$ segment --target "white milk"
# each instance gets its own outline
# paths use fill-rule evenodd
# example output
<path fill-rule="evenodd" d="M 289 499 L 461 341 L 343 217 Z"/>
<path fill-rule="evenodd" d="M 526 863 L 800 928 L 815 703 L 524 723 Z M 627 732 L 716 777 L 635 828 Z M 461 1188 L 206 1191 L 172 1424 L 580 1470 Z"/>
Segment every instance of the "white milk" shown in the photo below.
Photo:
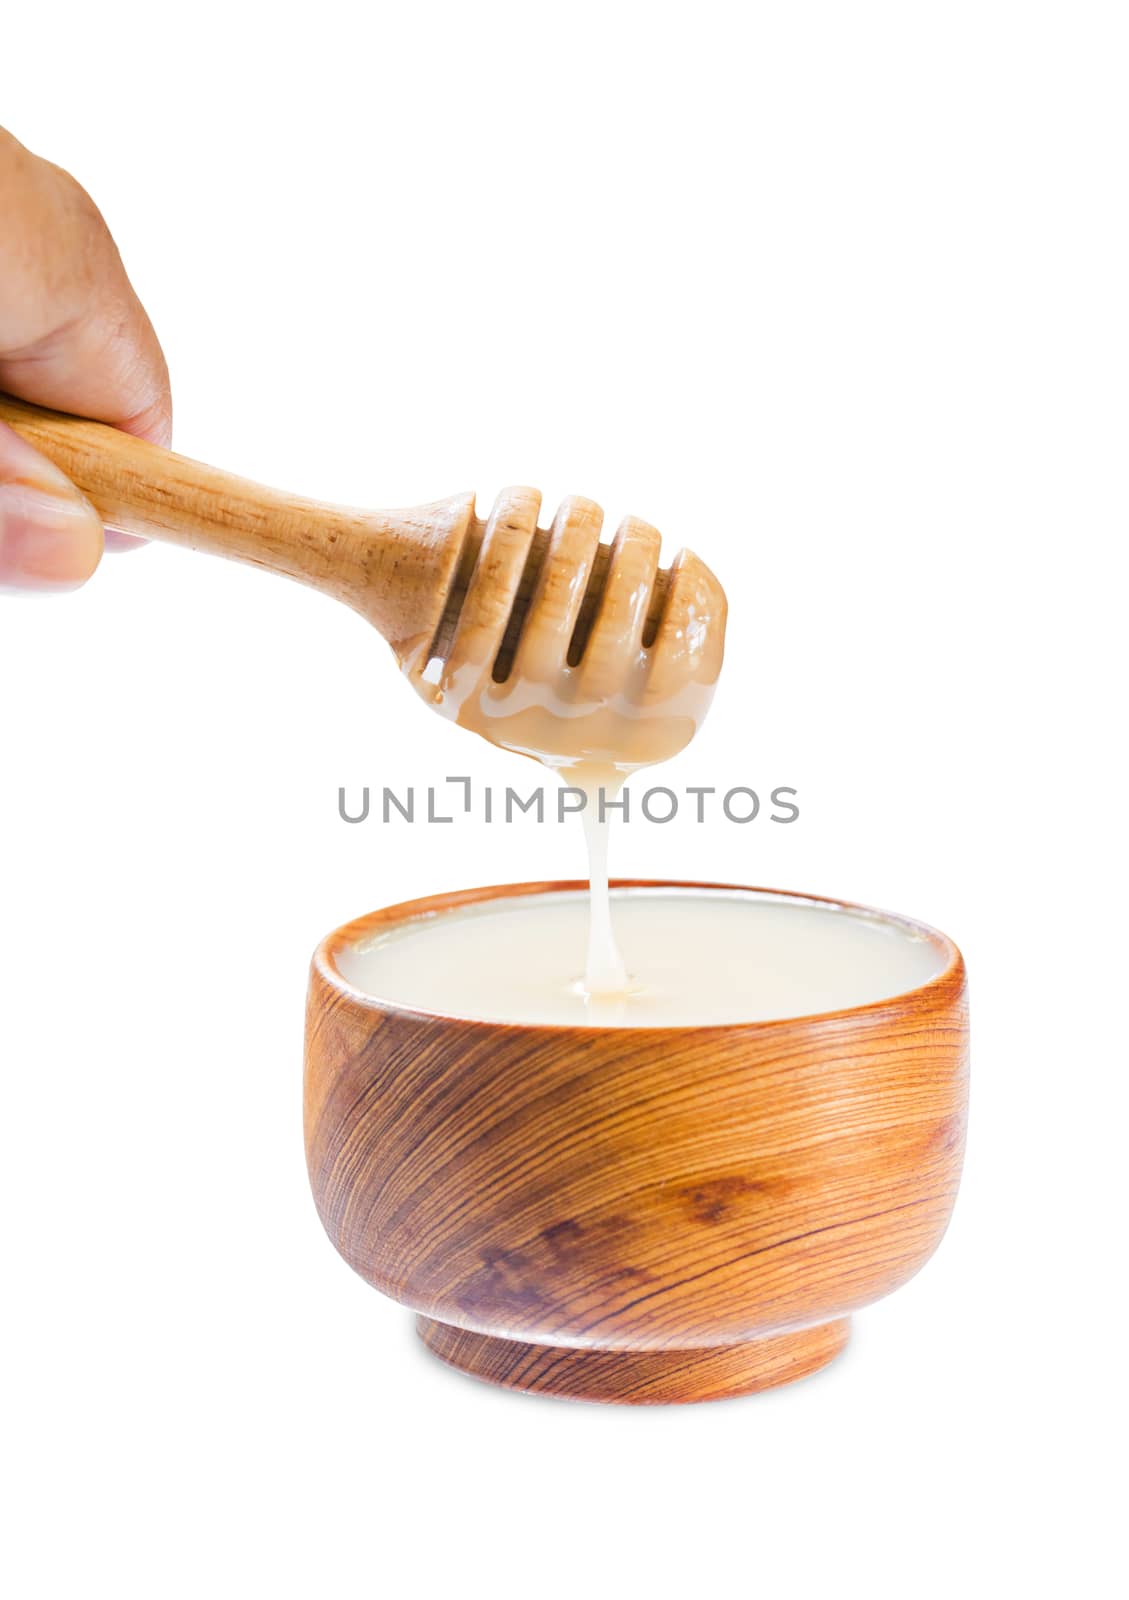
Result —
<path fill-rule="evenodd" d="M 621 997 L 628 988 L 629 978 L 612 923 L 608 863 L 610 836 L 610 813 L 601 814 L 601 797 L 607 802 L 615 801 L 624 782 L 622 774 L 598 774 L 585 783 L 583 774 L 573 782 L 587 797 L 582 815 L 589 870 L 589 913 L 584 988 L 592 998 Z"/>
<path fill-rule="evenodd" d="M 588 895 L 575 892 L 508 897 L 413 920 L 344 950 L 336 960 L 341 976 L 358 991 L 409 1009 L 491 1022 L 612 1026 L 688 1026 L 782 1019 L 856 1007 L 902 994 L 937 977 L 948 963 L 944 945 L 894 920 L 795 898 L 738 890 L 613 889 L 616 932 L 628 973 L 627 991 L 607 998 L 588 994 L 583 980 L 589 912 Z"/>

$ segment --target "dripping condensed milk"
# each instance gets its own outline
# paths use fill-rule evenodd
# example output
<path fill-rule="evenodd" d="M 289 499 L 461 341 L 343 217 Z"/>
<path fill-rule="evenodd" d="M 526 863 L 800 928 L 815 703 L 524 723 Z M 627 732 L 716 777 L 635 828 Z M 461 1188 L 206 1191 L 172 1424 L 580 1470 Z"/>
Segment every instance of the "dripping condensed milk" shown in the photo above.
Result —
<path fill-rule="evenodd" d="M 628 517 L 610 549 L 598 545 L 602 514 L 595 504 L 574 497 L 559 516 L 534 595 L 516 637 L 497 642 L 497 615 L 484 606 L 479 626 L 465 626 L 450 659 L 415 677 L 416 686 L 440 713 L 502 748 L 534 758 L 584 794 L 583 822 L 588 856 L 587 952 L 578 969 L 569 932 L 577 908 L 524 907 L 522 930 L 506 929 L 532 947 L 552 971 L 577 977 L 574 1003 L 613 1012 L 649 985 L 640 964 L 655 971 L 650 952 L 638 950 L 635 967 L 620 954 L 608 890 L 609 805 L 632 772 L 672 758 L 692 740 L 712 701 L 722 663 L 727 606 L 724 592 L 708 566 L 684 551 L 668 575 L 658 572 L 660 535 L 649 525 Z M 535 491 L 513 490 L 512 523 L 536 517 L 539 501 Z M 477 559 L 485 570 L 484 592 L 490 593 L 490 537 Z"/>

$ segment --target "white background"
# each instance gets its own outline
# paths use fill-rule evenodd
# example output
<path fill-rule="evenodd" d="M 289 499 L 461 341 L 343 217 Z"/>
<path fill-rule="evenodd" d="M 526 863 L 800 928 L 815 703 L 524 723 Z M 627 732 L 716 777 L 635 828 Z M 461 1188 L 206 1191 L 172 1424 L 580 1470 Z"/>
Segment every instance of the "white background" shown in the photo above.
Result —
<path fill-rule="evenodd" d="M 365 623 L 322 597 L 252 571 L 161 547 L 108 561 L 85 592 L 60 600 L 0 600 L 4 1341 L 2 1450 L 10 1473 L 0 1571 L 12 1596 L 615 1595 L 1112 1595 L 1119 1587 L 1124 1345 L 1124 860 L 1121 840 L 1127 326 L 1125 12 L 1115 4 L 455 5 L 224 6 L 24 6 L 4 14 L 0 118 L 29 145 L 74 171 L 100 202 L 169 354 L 180 450 L 282 486 L 374 506 L 526 481 L 645 516 L 715 565 L 732 596 L 730 655 L 711 719 L 697 744 L 654 781 L 798 787 L 798 824 L 630 826 L 613 843 L 619 872 L 718 877 L 856 898 L 931 920 L 961 943 L 971 970 L 974 1036 L 971 1138 L 962 1197 L 942 1250 L 913 1284 L 857 1317 L 848 1356 L 794 1389 L 714 1406 L 628 1411 L 520 1398 L 454 1376 L 416 1346 L 408 1315 L 350 1274 L 323 1236 L 307 1191 L 300 1135 L 301 1028 L 307 956 L 323 931 L 374 906 L 431 890 L 581 871 L 578 828 L 345 826 L 335 814 L 339 784 L 531 781 L 535 770 L 426 715 Z"/>

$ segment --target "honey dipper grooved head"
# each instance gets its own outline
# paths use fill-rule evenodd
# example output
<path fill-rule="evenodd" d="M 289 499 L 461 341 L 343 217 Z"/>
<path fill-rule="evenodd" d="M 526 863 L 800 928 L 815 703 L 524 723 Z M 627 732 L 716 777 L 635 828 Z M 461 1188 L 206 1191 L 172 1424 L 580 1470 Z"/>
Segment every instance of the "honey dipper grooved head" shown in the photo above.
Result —
<path fill-rule="evenodd" d="M 667 572 L 659 570 L 660 534 L 635 516 L 623 519 L 611 546 L 599 544 L 603 513 L 596 503 L 575 495 L 563 500 L 547 530 L 537 527 L 542 498 L 534 488 L 503 489 L 485 525 L 471 517 L 459 551 L 442 613 L 433 636 L 404 660 L 405 670 L 419 693 L 440 712 L 501 746 L 565 769 L 624 771 L 665 759 L 685 746 L 708 709 L 722 661 L 727 607 L 723 590 L 710 569 L 688 550 L 681 553 Z"/>

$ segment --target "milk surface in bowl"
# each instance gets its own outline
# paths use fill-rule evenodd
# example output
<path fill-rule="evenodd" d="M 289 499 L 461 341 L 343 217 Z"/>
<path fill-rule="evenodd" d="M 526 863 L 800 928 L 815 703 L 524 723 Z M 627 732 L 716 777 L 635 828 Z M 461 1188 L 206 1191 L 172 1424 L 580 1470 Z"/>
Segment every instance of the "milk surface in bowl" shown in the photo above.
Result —
<path fill-rule="evenodd" d="M 588 923 L 587 895 L 575 891 L 500 896 L 394 924 L 337 951 L 335 962 L 342 977 L 356 990 L 399 1007 L 474 1020 L 515 1024 L 620 1027 L 702 1026 L 766 1021 L 820 1014 L 871 1004 L 920 987 L 940 975 L 948 960 L 943 940 L 905 920 L 802 897 L 735 889 L 620 886 L 611 892 L 612 919 L 629 978 L 626 993 L 610 996 L 587 994 L 582 979 Z"/>

